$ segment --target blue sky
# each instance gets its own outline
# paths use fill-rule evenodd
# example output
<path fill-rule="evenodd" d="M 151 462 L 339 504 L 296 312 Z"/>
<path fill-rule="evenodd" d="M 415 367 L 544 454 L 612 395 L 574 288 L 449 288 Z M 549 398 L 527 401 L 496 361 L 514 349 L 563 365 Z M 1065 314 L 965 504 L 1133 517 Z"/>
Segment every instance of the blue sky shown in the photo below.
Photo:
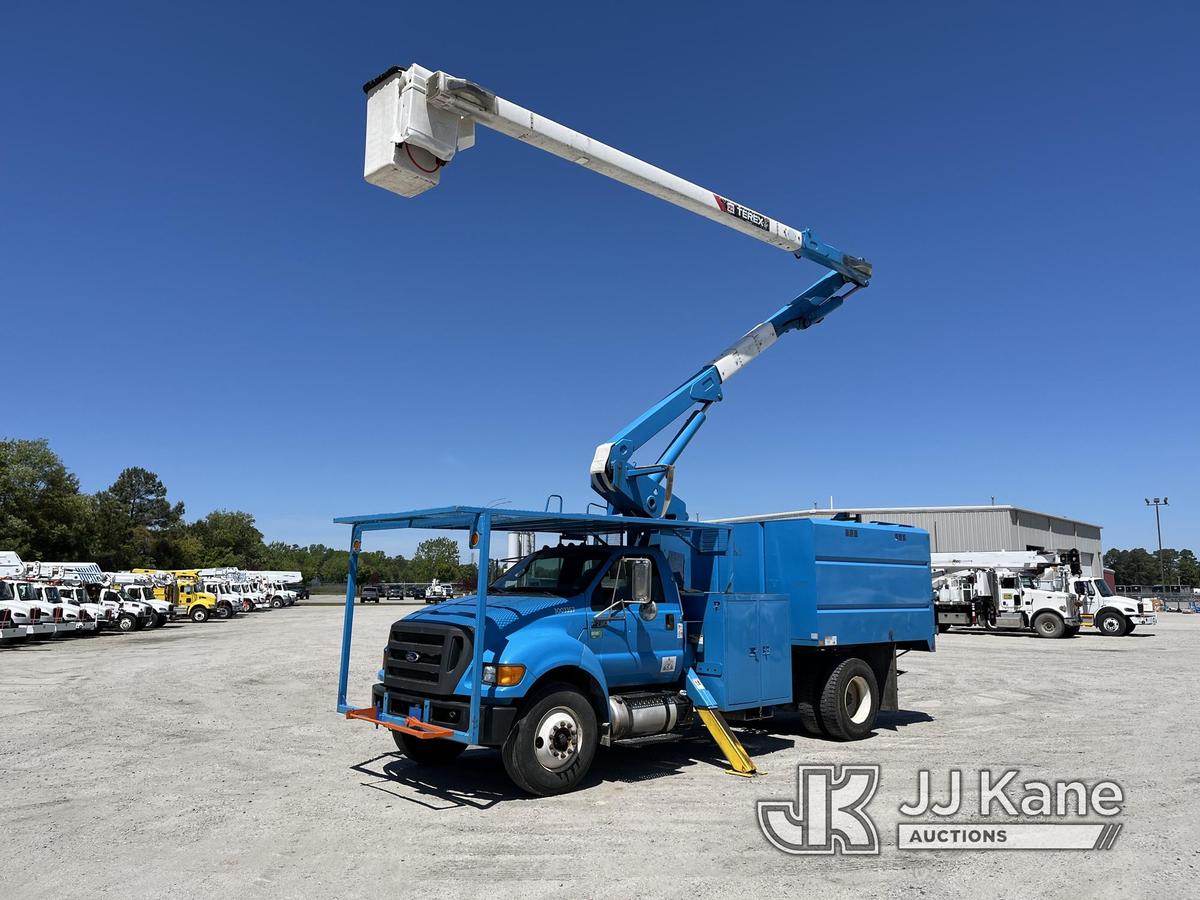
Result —
<path fill-rule="evenodd" d="M 734 380 L 678 469 L 677 490 L 701 516 L 748 514 L 836 502 L 840 506 L 1010 503 L 1102 523 L 1107 546 L 1152 545 L 1155 532 L 1142 497 L 1167 493 L 1166 544 L 1200 547 L 1196 349 L 1200 323 L 1189 264 L 1196 257 L 1198 15 L 1190 4 L 784 4 L 579 7 L 461 3 L 445 14 L 408 4 L 62 4 L 13 7 L 1 38 L 0 293 L 8 348 L 3 435 L 48 438 L 89 491 L 104 488 L 126 464 L 154 469 L 194 517 L 215 508 L 248 509 L 271 540 L 345 542 L 333 515 L 502 500 L 537 509 L 555 491 L 576 511 L 592 499 L 586 471 L 596 445 L 816 278 L 817 267 L 488 131 L 450 166 L 439 189 L 407 201 L 362 182 L 363 82 L 394 63 L 443 68 L 873 261 L 874 283 L 819 328 L 789 336 Z"/>

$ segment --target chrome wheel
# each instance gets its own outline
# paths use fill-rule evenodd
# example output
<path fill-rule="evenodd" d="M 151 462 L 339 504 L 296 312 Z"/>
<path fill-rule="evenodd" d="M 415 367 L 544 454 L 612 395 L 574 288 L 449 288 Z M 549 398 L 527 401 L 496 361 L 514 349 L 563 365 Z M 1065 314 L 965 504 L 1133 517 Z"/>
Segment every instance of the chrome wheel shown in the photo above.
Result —
<path fill-rule="evenodd" d="M 570 709 L 559 706 L 551 709 L 542 718 L 535 732 L 534 741 L 535 758 L 540 765 L 549 771 L 557 771 L 565 768 L 572 763 L 579 751 L 582 730 L 580 724 Z"/>

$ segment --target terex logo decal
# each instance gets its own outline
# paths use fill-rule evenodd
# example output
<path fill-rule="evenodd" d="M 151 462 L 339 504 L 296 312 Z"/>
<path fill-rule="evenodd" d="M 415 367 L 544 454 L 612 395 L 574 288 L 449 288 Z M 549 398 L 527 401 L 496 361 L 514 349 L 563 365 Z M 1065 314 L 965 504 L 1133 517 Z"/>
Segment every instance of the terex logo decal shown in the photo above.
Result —
<path fill-rule="evenodd" d="M 763 230 L 770 231 L 771 223 L 769 218 L 753 210 L 743 206 L 735 202 L 714 194 L 714 199 L 721 211 L 736 217 Z"/>

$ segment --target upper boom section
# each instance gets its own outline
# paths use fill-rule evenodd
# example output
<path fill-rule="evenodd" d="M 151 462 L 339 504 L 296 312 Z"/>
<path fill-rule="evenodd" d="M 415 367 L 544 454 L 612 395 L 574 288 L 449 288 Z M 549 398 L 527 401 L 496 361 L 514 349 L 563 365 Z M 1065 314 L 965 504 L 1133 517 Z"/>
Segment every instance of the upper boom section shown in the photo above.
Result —
<path fill-rule="evenodd" d="M 865 287 L 871 276 L 871 266 L 866 260 L 845 254 L 813 238 L 808 231 L 795 228 L 508 101 L 474 83 L 442 72 L 434 72 L 414 64 L 406 69 L 394 67 L 364 86 L 368 99 L 367 128 L 364 176 L 368 182 L 409 198 L 439 184 L 441 171 L 458 151 L 474 146 L 476 122 L 769 244 L 837 271 L 855 284 Z"/>

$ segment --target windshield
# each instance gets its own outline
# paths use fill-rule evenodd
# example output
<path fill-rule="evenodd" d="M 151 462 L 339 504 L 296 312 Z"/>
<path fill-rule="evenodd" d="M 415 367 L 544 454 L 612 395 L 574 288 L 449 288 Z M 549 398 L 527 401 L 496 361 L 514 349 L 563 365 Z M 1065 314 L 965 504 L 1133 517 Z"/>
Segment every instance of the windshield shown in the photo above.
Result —
<path fill-rule="evenodd" d="M 567 546 L 541 551 L 525 559 L 493 582 L 489 589 L 490 593 L 546 593 L 564 597 L 578 595 L 588 586 L 611 553 L 609 548 L 591 546 Z"/>
<path fill-rule="evenodd" d="M 1101 579 L 1095 579 L 1093 582 L 1097 592 L 1100 596 L 1107 597 L 1114 596 L 1114 593 L 1105 580 Z"/>
<path fill-rule="evenodd" d="M 25 583 L 18 583 L 17 588 L 19 599 L 24 602 L 36 602 L 37 598 L 36 591 L 32 585 Z"/>
<path fill-rule="evenodd" d="M 0 582 L 0 601 L 10 601 L 14 599 L 12 590 L 9 584 L 5 582 Z"/>

